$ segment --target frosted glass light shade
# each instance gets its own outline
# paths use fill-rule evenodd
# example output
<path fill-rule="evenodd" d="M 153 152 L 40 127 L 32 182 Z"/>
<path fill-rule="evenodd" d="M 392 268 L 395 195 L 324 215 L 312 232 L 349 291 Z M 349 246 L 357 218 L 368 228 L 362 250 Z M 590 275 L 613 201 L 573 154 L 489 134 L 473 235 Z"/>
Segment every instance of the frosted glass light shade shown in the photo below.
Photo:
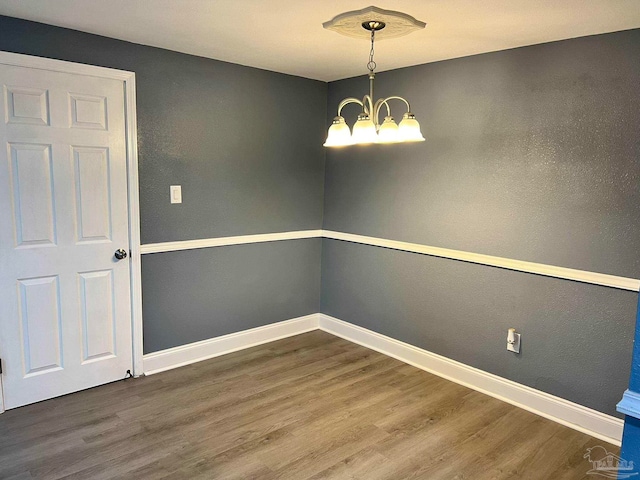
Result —
<path fill-rule="evenodd" d="M 375 125 L 368 115 L 363 113 L 359 115 L 353 129 L 352 139 L 355 144 L 368 144 L 377 142 L 377 134 Z"/>
<path fill-rule="evenodd" d="M 409 142 L 426 141 L 422 134 L 420 130 L 420 126 L 414 115 L 409 112 L 404 114 L 403 119 L 399 125 L 398 132 L 401 142 Z"/>
<path fill-rule="evenodd" d="M 343 117 L 338 115 L 334 119 L 328 131 L 327 139 L 323 145 L 326 147 L 337 147 L 350 145 L 353 143 L 350 130 Z"/>
<path fill-rule="evenodd" d="M 378 143 L 395 143 L 400 141 L 399 134 L 399 128 L 392 116 L 386 116 L 383 122 L 378 131 Z"/>

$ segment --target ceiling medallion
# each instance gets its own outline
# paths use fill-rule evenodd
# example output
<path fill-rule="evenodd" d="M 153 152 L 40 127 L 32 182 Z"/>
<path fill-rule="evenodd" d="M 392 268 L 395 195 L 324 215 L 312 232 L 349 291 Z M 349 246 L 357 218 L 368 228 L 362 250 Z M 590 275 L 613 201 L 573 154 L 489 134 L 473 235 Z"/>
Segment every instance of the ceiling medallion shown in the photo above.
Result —
<path fill-rule="evenodd" d="M 384 31 L 378 30 L 376 34 L 376 39 L 381 40 L 400 37 L 421 29 L 425 28 L 426 23 L 420 21 L 409 15 L 399 12 L 382 9 L 374 6 L 370 6 L 361 10 L 347 12 L 338 15 L 328 22 L 323 23 L 323 27 L 349 37 L 365 39 L 369 39 L 370 35 L 368 31 L 363 29 L 363 23 L 367 22 L 373 19 L 385 24 Z"/>

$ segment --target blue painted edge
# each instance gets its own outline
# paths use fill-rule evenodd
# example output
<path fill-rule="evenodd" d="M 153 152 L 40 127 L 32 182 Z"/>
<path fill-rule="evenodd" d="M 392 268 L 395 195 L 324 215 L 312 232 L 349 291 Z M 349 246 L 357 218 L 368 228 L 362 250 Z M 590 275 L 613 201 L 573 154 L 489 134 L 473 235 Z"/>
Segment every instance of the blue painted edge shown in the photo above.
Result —
<path fill-rule="evenodd" d="M 624 414 L 635 418 L 640 419 L 640 393 L 630 390 L 626 390 L 623 395 L 622 399 L 617 405 L 617 411 Z"/>

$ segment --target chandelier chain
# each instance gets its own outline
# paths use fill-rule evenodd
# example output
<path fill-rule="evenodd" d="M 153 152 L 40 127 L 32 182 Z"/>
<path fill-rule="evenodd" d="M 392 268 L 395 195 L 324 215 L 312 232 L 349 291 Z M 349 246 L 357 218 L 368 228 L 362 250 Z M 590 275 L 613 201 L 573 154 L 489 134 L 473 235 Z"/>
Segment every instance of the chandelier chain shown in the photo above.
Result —
<path fill-rule="evenodd" d="M 371 30 L 371 46 L 369 58 L 369 62 L 367 63 L 367 67 L 371 74 L 372 73 L 373 73 L 377 65 L 375 61 L 374 60 L 374 42 L 375 30 Z"/>

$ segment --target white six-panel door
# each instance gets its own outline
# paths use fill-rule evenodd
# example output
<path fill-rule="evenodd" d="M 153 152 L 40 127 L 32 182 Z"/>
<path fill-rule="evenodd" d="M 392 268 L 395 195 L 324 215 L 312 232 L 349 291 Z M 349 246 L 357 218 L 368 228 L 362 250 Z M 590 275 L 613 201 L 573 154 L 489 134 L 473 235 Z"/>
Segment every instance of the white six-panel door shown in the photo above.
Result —
<path fill-rule="evenodd" d="M 123 81 L 0 64 L 0 83 L 2 98 L 0 117 L 0 354 L 3 370 L 4 408 L 12 408 L 123 378 L 132 365 L 131 314 L 129 259 L 117 260 L 113 252 L 121 248 L 129 252 L 124 86 Z"/>

